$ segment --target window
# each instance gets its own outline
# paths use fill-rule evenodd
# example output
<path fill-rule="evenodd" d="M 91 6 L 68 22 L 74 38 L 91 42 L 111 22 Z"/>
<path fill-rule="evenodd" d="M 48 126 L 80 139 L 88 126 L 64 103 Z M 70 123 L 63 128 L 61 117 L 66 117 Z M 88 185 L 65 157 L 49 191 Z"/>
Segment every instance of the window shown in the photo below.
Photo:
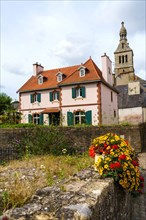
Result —
<path fill-rule="evenodd" d="M 75 87 L 77 88 L 72 88 L 72 98 L 83 97 L 85 97 L 85 87 Z"/>
<path fill-rule="evenodd" d="M 80 70 L 80 77 L 84 77 L 85 75 L 85 70 L 86 69 L 82 68 Z"/>
<path fill-rule="evenodd" d="M 58 74 L 57 79 L 58 82 L 61 82 L 62 80 L 62 74 L 60 74 L 62 73 Z"/>
<path fill-rule="evenodd" d="M 58 100 L 58 92 L 53 92 L 53 100 Z"/>
<path fill-rule="evenodd" d="M 44 119 L 43 114 L 40 114 L 36 113 L 32 115 L 30 114 L 28 114 L 28 123 L 41 124 L 43 125 L 43 117 Z"/>
<path fill-rule="evenodd" d="M 108 73 L 111 74 L 111 70 L 109 66 L 108 69 Z"/>
<path fill-rule="evenodd" d="M 39 93 L 33 93 L 35 94 L 30 94 L 30 102 L 32 103 L 37 102 L 41 102 L 41 94 Z"/>
<path fill-rule="evenodd" d="M 113 102 L 113 92 L 111 90 L 111 102 Z"/>
<path fill-rule="evenodd" d="M 114 118 L 116 118 L 116 110 L 114 110 Z"/>
<path fill-rule="evenodd" d="M 122 55 L 122 63 L 124 63 L 124 55 Z"/>
<path fill-rule="evenodd" d="M 82 97 L 82 88 L 76 88 L 76 97 Z"/>
<path fill-rule="evenodd" d="M 124 43 L 122 43 L 122 49 L 124 49 Z"/>
<path fill-rule="evenodd" d="M 50 101 L 60 100 L 59 99 L 59 91 L 52 91 L 54 92 L 50 92 Z"/>
<path fill-rule="evenodd" d="M 79 111 L 75 113 L 74 116 L 74 124 L 86 124 L 85 112 L 83 112 Z"/>
<path fill-rule="evenodd" d="M 119 63 L 121 63 L 121 56 L 119 56 Z"/>
<path fill-rule="evenodd" d="M 125 59 L 127 63 L 128 61 L 128 56 L 126 54 Z"/>
<path fill-rule="evenodd" d="M 38 79 L 38 84 L 43 84 L 43 77 L 41 75 Z"/>
<path fill-rule="evenodd" d="M 67 122 L 68 126 L 70 126 L 76 124 L 86 124 L 91 125 L 92 123 L 92 111 L 90 110 L 86 112 L 82 111 L 76 111 L 75 113 L 69 112 L 67 112 Z"/>
<path fill-rule="evenodd" d="M 34 114 L 33 117 L 33 123 L 36 124 L 40 124 L 40 115 L 38 114 Z"/>

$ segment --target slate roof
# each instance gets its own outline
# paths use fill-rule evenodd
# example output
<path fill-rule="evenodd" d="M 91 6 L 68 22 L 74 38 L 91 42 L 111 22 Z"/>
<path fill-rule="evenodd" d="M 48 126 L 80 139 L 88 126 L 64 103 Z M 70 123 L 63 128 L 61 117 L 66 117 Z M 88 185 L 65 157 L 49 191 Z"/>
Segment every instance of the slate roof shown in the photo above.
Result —
<path fill-rule="evenodd" d="M 119 92 L 118 99 L 118 108 L 120 109 L 127 108 L 142 107 L 146 107 L 146 81 L 141 79 L 138 76 L 140 83 L 140 94 L 130 95 L 128 95 L 128 85 L 124 85 L 116 86 L 116 88 Z"/>

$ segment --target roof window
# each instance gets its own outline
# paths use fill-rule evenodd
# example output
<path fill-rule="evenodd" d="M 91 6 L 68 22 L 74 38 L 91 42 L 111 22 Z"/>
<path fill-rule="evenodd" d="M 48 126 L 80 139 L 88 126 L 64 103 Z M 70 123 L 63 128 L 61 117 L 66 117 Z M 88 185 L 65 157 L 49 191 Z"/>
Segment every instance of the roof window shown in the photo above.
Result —
<path fill-rule="evenodd" d="M 86 67 L 82 66 L 81 65 L 78 69 L 79 71 L 79 75 L 80 77 L 84 77 L 85 75 L 86 70 L 85 72 Z"/>

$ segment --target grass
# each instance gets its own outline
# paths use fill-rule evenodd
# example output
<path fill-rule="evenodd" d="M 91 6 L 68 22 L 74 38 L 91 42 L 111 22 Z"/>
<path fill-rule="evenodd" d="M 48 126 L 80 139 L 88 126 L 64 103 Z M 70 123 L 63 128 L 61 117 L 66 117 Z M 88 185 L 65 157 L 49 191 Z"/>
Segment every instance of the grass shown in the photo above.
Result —
<path fill-rule="evenodd" d="M 1 214 L 6 210 L 10 208 L 19 207 L 25 204 L 29 200 L 36 190 L 42 188 L 46 186 L 50 186 L 65 178 L 67 178 L 77 172 L 92 165 L 93 165 L 93 160 L 89 157 L 87 153 L 84 153 L 84 155 L 74 156 L 65 155 L 63 156 L 54 156 L 50 155 L 44 156 L 35 156 L 29 158 L 25 158 L 20 161 L 11 161 L 10 163 L 0 166 L 0 191 L 1 189 L 0 195 L 2 202 L 0 205 L 0 210 Z"/>

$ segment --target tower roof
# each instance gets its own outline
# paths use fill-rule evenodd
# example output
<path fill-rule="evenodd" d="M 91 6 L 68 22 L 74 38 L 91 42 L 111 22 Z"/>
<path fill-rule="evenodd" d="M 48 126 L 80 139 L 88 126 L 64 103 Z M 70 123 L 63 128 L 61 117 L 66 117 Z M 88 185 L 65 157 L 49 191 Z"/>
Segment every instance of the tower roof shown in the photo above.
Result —
<path fill-rule="evenodd" d="M 124 26 L 124 22 L 121 22 L 122 26 L 120 30 L 119 36 L 120 34 L 120 40 L 125 39 L 126 39 L 127 33 L 127 31 L 125 27 Z"/>

